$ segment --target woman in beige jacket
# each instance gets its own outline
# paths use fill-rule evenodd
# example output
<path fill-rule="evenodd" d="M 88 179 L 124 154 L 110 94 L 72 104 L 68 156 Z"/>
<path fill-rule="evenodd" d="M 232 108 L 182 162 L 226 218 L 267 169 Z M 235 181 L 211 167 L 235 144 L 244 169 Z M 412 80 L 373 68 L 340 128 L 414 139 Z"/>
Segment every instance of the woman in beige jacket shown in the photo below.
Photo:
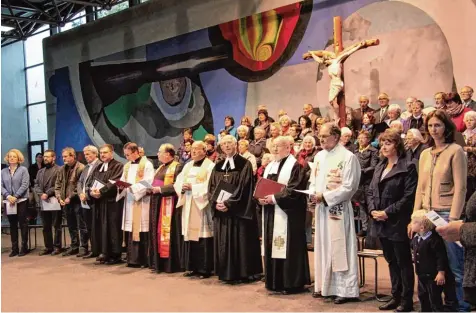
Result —
<path fill-rule="evenodd" d="M 428 114 L 425 124 L 425 131 L 429 135 L 428 148 L 422 152 L 419 162 L 419 177 L 415 200 L 414 211 L 422 209 L 436 211 L 441 217 L 447 221 L 459 220 L 463 211 L 465 201 L 467 178 L 467 160 L 462 147 L 453 142 L 456 127 L 444 110 L 437 110 Z M 463 301 L 463 293 L 462 284 L 464 273 L 463 265 L 464 253 L 463 248 L 455 243 L 445 241 L 451 269 L 455 277 L 456 283 L 456 290 L 460 311 L 469 311 L 469 305 Z"/>

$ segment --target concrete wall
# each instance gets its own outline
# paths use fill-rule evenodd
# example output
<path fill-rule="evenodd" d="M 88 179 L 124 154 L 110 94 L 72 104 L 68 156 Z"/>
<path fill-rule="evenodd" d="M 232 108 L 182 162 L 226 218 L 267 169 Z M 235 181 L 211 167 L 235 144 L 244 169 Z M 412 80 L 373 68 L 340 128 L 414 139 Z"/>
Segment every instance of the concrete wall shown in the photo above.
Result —
<path fill-rule="evenodd" d="M 27 162 L 28 160 L 28 138 L 26 98 L 26 87 L 24 67 L 24 49 L 23 42 L 18 42 L 1 48 L 1 136 L 1 155 L 3 164 L 3 158 L 8 150 L 14 148 L 19 149 L 24 155 Z"/>

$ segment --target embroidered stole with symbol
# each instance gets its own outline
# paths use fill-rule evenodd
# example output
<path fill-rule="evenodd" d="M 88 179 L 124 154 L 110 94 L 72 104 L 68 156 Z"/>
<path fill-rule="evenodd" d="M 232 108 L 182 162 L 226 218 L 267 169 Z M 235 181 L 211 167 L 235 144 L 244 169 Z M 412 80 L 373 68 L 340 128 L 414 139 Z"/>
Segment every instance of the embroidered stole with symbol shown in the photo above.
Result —
<path fill-rule="evenodd" d="M 275 259 L 286 259 L 287 255 L 287 238 L 288 216 L 276 203 L 274 213 L 274 219 L 272 243 L 272 253 L 271 257 Z M 281 169 L 277 181 L 282 184 L 287 185 L 289 181 L 293 167 L 296 162 L 295 156 L 289 155 Z M 278 171 L 277 170 L 279 166 L 279 161 L 274 161 L 266 167 L 263 177 L 267 178 L 269 174 L 273 174 L 272 170 Z M 264 235 L 264 212 L 263 217 L 262 251 L 262 255 L 264 256 L 264 242 L 267 242 Z"/>
<path fill-rule="evenodd" d="M 175 205 L 173 195 L 168 197 L 161 197 L 159 220 L 157 228 L 158 242 L 158 249 L 160 258 L 168 258 L 170 251 L 170 245 L 171 223 L 172 216 Z M 174 160 L 167 169 L 165 174 L 164 181 L 165 186 L 174 184 L 175 169 L 180 164 Z M 157 171 L 158 172 L 166 165 L 162 164 Z"/>

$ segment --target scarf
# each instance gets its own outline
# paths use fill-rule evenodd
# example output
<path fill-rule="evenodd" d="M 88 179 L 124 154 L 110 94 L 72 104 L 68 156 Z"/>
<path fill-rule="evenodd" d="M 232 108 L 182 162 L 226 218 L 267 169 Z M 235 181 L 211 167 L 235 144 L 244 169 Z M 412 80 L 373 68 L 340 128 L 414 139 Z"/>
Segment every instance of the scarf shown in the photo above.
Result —
<path fill-rule="evenodd" d="M 465 108 L 466 107 L 462 104 L 457 104 L 457 106 L 453 108 L 446 107 L 446 112 L 449 116 L 453 118 L 456 117 L 462 113 Z"/>
<path fill-rule="evenodd" d="M 476 135 L 476 128 L 475 128 L 471 130 L 470 129 L 466 129 L 463 133 L 463 137 L 464 137 L 466 143 L 468 143 L 468 140 L 474 135 Z"/>
<path fill-rule="evenodd" d="M 304 149 L 301 150 L 298 155 L 298 163 L 303 166 L 305 165 L 307 161 L 306 160 L 308 156 L 312 155 L 315 150 L 315 148 L 313 148 L 309 151 L 307 151 Z"/>

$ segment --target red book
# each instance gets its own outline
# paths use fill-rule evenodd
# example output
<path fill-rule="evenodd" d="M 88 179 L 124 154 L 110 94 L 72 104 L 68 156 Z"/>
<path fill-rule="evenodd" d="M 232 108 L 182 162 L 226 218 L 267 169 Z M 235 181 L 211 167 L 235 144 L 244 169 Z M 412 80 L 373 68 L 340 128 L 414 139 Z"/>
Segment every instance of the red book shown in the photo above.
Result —
<path fill-rule="evenodd" d="M 127 188 L 133 185 L 131 184 L 130 183 L 119 180 L 113 181 L 114 180 L 110 180 L 108 181 L 114 184 L 119 187 L 122 187 Z"/>
<path fill-rule="evenodd" d="M 257 199 L 263 198 L 268 195 L 272 195 L 277 193 L 280 192 L 286 188 L 286 185 L 264 178 L 260 178 L 257 183 L 256 186 L 254 193 L 254 197 Z"/>

